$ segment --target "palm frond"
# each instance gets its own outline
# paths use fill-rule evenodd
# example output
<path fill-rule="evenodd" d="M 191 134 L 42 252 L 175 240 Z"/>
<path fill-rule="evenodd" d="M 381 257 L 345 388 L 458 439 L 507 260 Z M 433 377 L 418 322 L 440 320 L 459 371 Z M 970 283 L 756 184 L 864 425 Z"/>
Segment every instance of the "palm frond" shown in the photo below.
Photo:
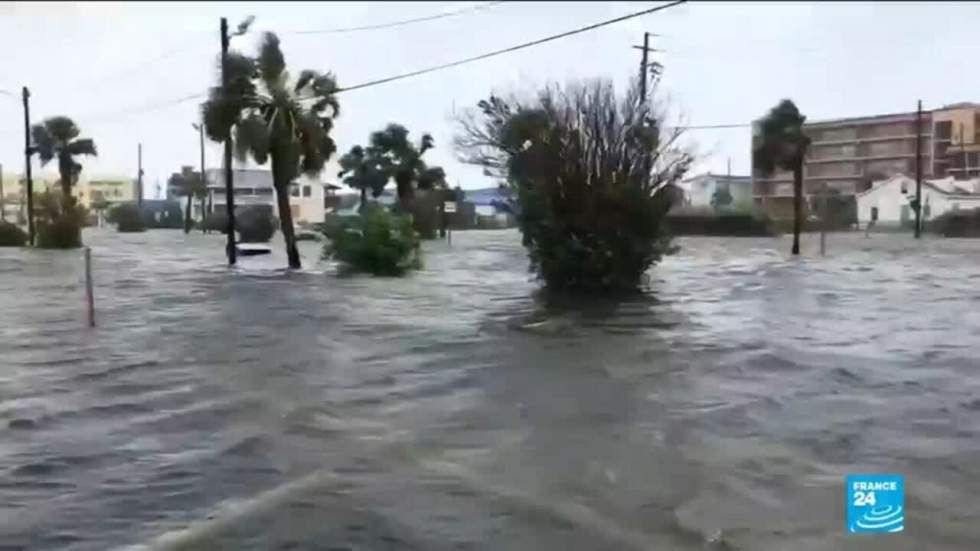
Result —
<path fill-rule="evenodd" d="M 286 65 L 285 64 L 284 56 L 280 48 L 280 41 L 276 34 L 267 31 L 263 36 L 258 55 L 256 61 L 259 72 L 259 76 L 270 91 L 281 86 Z"/>
<path fill-rule="evenodd" d="M 316 79 L 319 75 L 316 71 L 308 70 L 302 70 L 298 78 L 294 87 L 294 93 L 298 94 L 302 92 L 305 87 Z"/>
<path fill-rule="evenodd" d="M 308 112 L 299 114 L 296 118 L 297 129 L 299 133 L 299 143 L 302 153 L 302 172 L 311 175 L 318 174 L 323 168 L 326 162 L 336 151 L 336 146 L 319 119 L 313 114 Z"/>
<path fill-rule="evenodd" d="M 58 142 L 67 143 L 76 138 L 80 133 L 79 129 L 71 118 L 64 116 L 56 116 L 44 120 L 42 124 L 48 131 L 54 141 Z"/>
<path fill-rule="evenodd" d="M 44 125 L 38 124 L 32 127 L 31 131 L 33 144 L 36 152 L 37 152 L 42 165 L 46 164 L 52 160 L 56 155 L 54 139 L 48 130 Z"/>
<path fill-rule="evenodd" d="M 66 151 L 71 155 L 84 155 L 97 156 L 97 149 L 93 140 L 88 138 L 84 138 L 75 140 L 68 144 L 67 143 Z"/>
<path fill-rule="evenodd" d="M 257 165 L 262 165 L 268 160 L 270 141 L 270 132 L 265 120 L 260 115 L 252 114 L 242 119 L 235 127 L 235 138 L 234 142 L 237 158 L 242 161 L 246 160 L 250 152 Z"/>
<path fill-rule="evenodd" d="M 434 139 L 430 134 L 427 133 L 423 135 L 420 143 L 419 152 L 420 157 L 428 150 L 434 147 Z"/>
<path fill-rule="evenodd" d="M 785 99 L 772 109 L 759 123 L 759 131 L 753 151 L 753 161 L 756 167 L 765 175 L 770 175 L 778 168 L 785 170 L 792 170 L 803 156 L 810 142 L 809 138 L 804 134 L 802 128 L 805 118 L 791 100 Z"/>
<path fill-rule="evenodd" d="M 446 174 L 443 168 L 435 166 L 423 169 L 418 176 L 418 189 L 434 189 L 438 188 L 443 189 L 447 187 Z"/>

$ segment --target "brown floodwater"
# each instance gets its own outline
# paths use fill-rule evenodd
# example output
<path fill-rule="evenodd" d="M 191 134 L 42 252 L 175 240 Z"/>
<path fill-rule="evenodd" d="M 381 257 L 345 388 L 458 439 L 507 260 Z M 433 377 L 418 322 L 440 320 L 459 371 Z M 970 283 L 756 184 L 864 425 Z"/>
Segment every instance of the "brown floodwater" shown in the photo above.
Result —
<path fill-rule="evenodd" d="M 318 260 L 318 244 L 301 243 L 306 269 L 287 273 L 278 235 L 272 257 L 244 258 L 235 270 L 223 266 L 222 236 L 161 230 L 138 235 L 86 230 L 96 266 L 97 328 L 85 328 L 81 251 L 0 250 L 0 549 L 48 549 L 586 550 L 660 549 L 825 550 L 967 550 L 980 542 L 980 241 L 855 234 L 831 234 L 826 258 L 817 255 L 817 236 L 805 236 L 803 258 L 788 257 L 789 239 L 682 238 L 681 251 L 652 270 L 646 294 L 617 301 L 548 301 L 538 294 L 516 231 L 457 232 L 451 242 L 425 243 L 425 269 L 404 279 L 338 276 L 333 265 Z M 845 533 L 843 477 L 854 472 L 898 472 L 906 477 L 905 532 L 871 537 Z"/>

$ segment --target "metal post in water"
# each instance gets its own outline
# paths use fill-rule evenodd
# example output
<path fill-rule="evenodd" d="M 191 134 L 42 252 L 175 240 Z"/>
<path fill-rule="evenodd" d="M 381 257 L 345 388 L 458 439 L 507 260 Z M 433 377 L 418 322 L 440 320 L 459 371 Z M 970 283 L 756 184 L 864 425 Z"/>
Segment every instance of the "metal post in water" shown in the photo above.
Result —
<path fill-rule="evenodd" d="M 87 307 L 87 311 L 88 327 L 94 327 L 95 325 L 94 299 L 91 264 L 91 251 L 90 247 L 85 247 L 84 251 L 85 267 L 85 280 Z"/>
<path fill-rule="evenodd" d="M 828 216 L 827 207 L 827 190 L 825 185 L 823 189 L 821 205 L 822 214 L 820 240 L 820 252 L 821 256 L 825 256 L 826 246 L 827 216 Z"/>

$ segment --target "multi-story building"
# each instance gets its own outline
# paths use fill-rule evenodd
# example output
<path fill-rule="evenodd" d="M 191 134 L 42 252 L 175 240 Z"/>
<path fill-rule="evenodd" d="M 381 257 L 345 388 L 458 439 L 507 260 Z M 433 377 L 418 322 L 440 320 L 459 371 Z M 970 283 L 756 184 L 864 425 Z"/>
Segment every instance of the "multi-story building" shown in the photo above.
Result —
<path fill-rule="evenodd" d="M 730 176 L 707 173 L 698 175 L 684 180 L 678 185 L 685 193 L 685 204 L 695 207 L 710 207 L 714 205 L 713 201 L 716 191 L 727 190 L 732 200 L 730 206 L 734 208 L 745 207 L 751 207 L 753 201 L 752 182 L 751 178 L 747 176 Z"/>
<path fill-rule="evenodd" d="M 884 180 L 897 174 L 914 176 L 916 172 L 916 140 L 921 137 L 922 176 L 931 178 L 951 175 L 961 179 L 980 174 L 980 104 L 961 103 L 922 113 L 921 134 L 916 127 L 917 113 L 913 112 L 811 122 L 804 124 L 804 131 L 811 140 L 804 164 L 803 194 L 807 197 L 829 190 L 835 190 L 844 195 L 855 195 L 871 188 L 873 182 Z M 793 180 L 791 171 L 777 171 L 766 178 L 753 166 L 753 192 L 755 204 L 764 208 L 776 217 L 790 217 L 792 212 Z M 753 127 L 753 142 L 757 141 L 759 127 L 757 122 Z"/>

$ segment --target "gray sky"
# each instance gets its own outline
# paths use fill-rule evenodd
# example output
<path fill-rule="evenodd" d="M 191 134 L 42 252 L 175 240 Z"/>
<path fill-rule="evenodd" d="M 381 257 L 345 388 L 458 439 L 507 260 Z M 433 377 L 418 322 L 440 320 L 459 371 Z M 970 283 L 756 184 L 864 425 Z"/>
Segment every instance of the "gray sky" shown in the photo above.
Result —
<path fill-rule="evenodd" d="M 673 116 L 693 125 L 747 123 L 784 97 L 791 97 L 811 120 L 912 110 L 919 98 L 927 109 L 960 101 L 979 100 L 980 76 L 974 66 L 980 3 L 692 3 L 525 50 L 394 83 L 344 93 L 334 136 L 342 153 L 390 121 L 406 125 L 415 137 L 431 131 L 438 147 L 426 155 L 428 162 L 444 166 L 452 183 L 470 189 L 494 184 L 476 168 L 458 164 L 451 146 L 453 110 L 471 106 L 491 92 L 528 91 L 547 81 L 599 76 L 612 78 L 622 86 L 637 72 L 640 52 L 629 47 L 641 43 L 643 30 L 659 34 L 652 45 L 667 51 L 657 57 L 666 67 L 661 89 L 669 98 Z M 290 34 L 296 31 L 367 25 L 435 14 L 485 2 L 177 3 L 7 3 L 0 3 L 0 88 L 17 95 L 0 97 L 0 158 L 6 174 L 23 172 L 23 121 L 18 92 L 24 83 L 32 89 L 32 119 L 68 114 L 99 147 L 99 158 L 82 161 L 87 173 L 135 175 L 137 143 L 142 141 L 148 194 L 183 164 L 198 165 L 198 140 L 190 124 L 197 120 L 197 100 L 156 109 L 139 109 L 203 91 L 215 81 L 219 17 L 227 16 L 232 26 L 249 14 L 257 16 L 253 31 L 277 31 L 292 74 L 306 68 L 334 71 L 341 87 L 474 55 L 659 5 L 655 2 L 506 3 L 472 13 L 388 29 L 336 34 Z M 702 158 L 697 169 L 724 172 L 730 157 L 734 174 L 749 173 L 749 128 L 690 132 Z M 233 40 L 233 47 L 252 54 L 259 32 Z M 208 167 L 220 164 L 220 145 L 207 144 Z M 336 166 L 331 162 L 322 178 L 336 182 Z"/>

